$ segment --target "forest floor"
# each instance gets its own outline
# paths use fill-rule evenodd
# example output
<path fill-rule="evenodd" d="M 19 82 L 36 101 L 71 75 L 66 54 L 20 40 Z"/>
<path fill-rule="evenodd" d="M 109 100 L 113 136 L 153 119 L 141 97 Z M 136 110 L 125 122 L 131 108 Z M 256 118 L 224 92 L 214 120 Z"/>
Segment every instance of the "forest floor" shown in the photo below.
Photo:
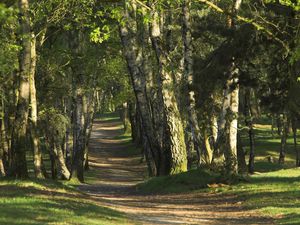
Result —
<path fill-rule="evenodd" d="M 77 187 L 89 196 L 89 198 L 98 204 L 126 214 L 130 220 L 134 221 L 138 224 L 235 224 L 275 224 L 272 218 L 263 216 L 256 210 L 245 206 L 241 203 L 245 200 L 234 193 L 230 194 L 221 192 L 209 191 L 195 191 L 173 194 L 148 194 L 142 193 L 137 189 L 137 185 L 145 180 L 147 176 L 147 169 L 145 163 L 141 163 L 141 157 L 134 145 L 130 143 L 130 138 L 122 134 L 123 130 L 120 120 L 113 118 L 105 118 L 95 120 L 90 143 L 90 170 L 87 174 L 86 184 Z"/>

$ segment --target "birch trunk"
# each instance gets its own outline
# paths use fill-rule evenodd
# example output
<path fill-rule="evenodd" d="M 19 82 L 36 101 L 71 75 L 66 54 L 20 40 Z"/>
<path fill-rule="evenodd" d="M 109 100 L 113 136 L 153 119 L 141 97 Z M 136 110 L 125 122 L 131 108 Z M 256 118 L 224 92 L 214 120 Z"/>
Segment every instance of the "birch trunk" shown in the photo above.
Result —
<path fill-rule="evenodd" d="M 237 146 L 238 123 L 239 105 L 239 70 L 236 64 L 236 60 L 234 56 L 231 60 L 231 64 L 229 68 L 228 75 L 228 81 L 230 89 L 230 98 L 230 104 L 226 111 L 231 113 L 227 116 L 228 130 L 227 136 L 229 146 L 225 147 L 224 151 L 225 161 L 225 169 L 228 174 L 237 174 L 238 172 Z M 235 16 L 240 8 L 242 0 L 235 0 L 231 11 L 233 15 L 229 17 L 228 28 L 234 31 L 236 30 L 236 23 Z"/>
<path fill-rule="evenodd" d="M 161 87 L 163 100 L 163 107 L 165 118 L 165 123 L 166 129 L 164 139 L 164 146 L 168 153 L 168 158 L 169 164 L 165 173 L 168 174 L 176 174 L 187 170 L 187 157 L 183 126 L 178 108 L 177 101 L 175 97 L 174 88 L 174 81 L 171 72 L 167 70 L 168 65 L 168 61 L 166 53 L 162 46 L 162 40 L 159 22 L 158 12 L 154 10 L 152 19 L 151 30 L 150 34 L 153 47 L 156 54 L 157 62 L 158 63 L 160 80 L 159 86 Z"/>
<path fill-rule="evenodd" d="M 30 84 L 30 104 L 31 108 L 30 112 L 31 126 L 30 132 L 33 146 L 34 158 L 34 169 L 36 178 L 45 178 L 45 176 L 43 173 L 44 169 L 43 168 L 42 159 L 42 155 L 41 151 L 39 147 L 39 139 L 37 133 L 37 107 L 36 92 L 35 81 L 36 65 L 37 61 L 36 46 L 36 38 L 34 34 L 32 32 L 31 41 L 31 55 L 30 76 L 29 80 Z"/>
<path fill-rule="evenodd" d="M 61 145 L 54 140 L 53 141 L 53 145 L 51 149 L 52 151 L 52 163 L 56 164 L 54 165 L 52 165 L 52 177 L 56 177 L 56 172 L 57 174 L 56 168 L 57 168 L 59 173 L 64 180 L 69 180 L 70 178 L 70 173 L 66 165 L 64 156 Z M 57 167 L 55 166 L 57 165 Z"/>
<path fill-rule="evenodd" d="M 120 23 L 120 36 L 123 46 L 123 50 L 127 64 L 130 76 L 136 99 L 138 111 L 140 114 L 142 126 L 145 132 L 144 134 L 146 137 L 149 148 L 150 153 L 155 163 L 157 174 L 155 175 L 159 175 L 160 159 L 160 151 L 158 142 L 154 132 L 151 116 L 151 112 L 148 103 L 146 88 L 146 80 L 145 76 L 142 72 L 142 54 L 141 49 L 139 49 L 137 45 L 136 34 L 134 30 L 135 26 L 136 26 L 134 22 L 130 17 L 127 2 L 128 1 L 124 0 L 125 8 L 123 16 L 127 23 L 127 25 Z"/>
<path fill-rule="evenodd" d="M 76 93 L 75 110 L 76 113 L 75 118 L 75 128 L 74 133 L 76 138 L 75 139 L 73 152 L 72 169 L 72 178 L 77 178 L 80 182 L 84 182 L 84 175 L 83 177 L 84 169 L 84 156 L 85 140 L 84 133 L 85 135 L 84 126 L 83 104 L 83 91 L 82 89 L 77 87 Z"/>

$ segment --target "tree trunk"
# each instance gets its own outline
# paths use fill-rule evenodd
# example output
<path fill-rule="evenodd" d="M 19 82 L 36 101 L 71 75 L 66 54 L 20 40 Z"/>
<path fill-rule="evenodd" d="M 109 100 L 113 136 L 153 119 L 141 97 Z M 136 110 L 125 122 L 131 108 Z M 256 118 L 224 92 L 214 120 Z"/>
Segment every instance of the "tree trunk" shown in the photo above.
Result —
<path fill-rule="evenodd" d="M 239 105 L 239 70 L 236 64 L 236 60 L 234 55 L 231 60 L 231 64 L 227 73 L 228 77 L 227 83 L 229 88 L 229 91 L 227 96 L 230 103 L 228 108 L 225 110 L 229 113 L 226 117 L 226 122 L 228 125 L 228 131 L 226 136 L 229 145 L 224 148 L 225 164 L 225 170 L 227 174 L 237 174 L 238 172 L 237 146 L 238 123 Z M 228 28 L 234 31 L 236 30 L 236 22 L 235 16 L 240 8 L 242 0 L 235 0 L 231 10 L 233 15 L 228 17 Z"/>
<path fill-rule="evenodd" d="M 36 64 L 37 60 L 36 49 L 36 38 L 34 34 L 32 32 L 31 47 L 31 57 L 30 76 L 29 80 L 30 84 L 30 101 L 31 111 L 30 109 L 31 116 L 30 114 L 31 123 L 30 132 L 33 146 L 34 154 L 34 169 L 36 178 L 45 178 L 42 167 L 43 167 L 42 160 L 42 155 L 41 151 L 39 147 L 39 139 L 37 133 L 37 106 L 36 93 L 35 80 Z"/>
<path fill-rule="evenodd" d="M 56 162 L 57 162 L 59 171 L 58 171 L 62 178 L 62 179 L 67 180 L 71 179 L 70 178 L 70 173 L 66 165 L 64 155 L 60 144 L 56 144 L 55 142 L 54 147 L 54 151 Z"/>
<path fill-rule="evenodd" d="M 126 102 L 124 103 L 123 104 L 122 111 L 123 117 L 122 115 L 123 119 L 124 133 L 127 134 L 125 133 L 130 133 L 131 131 L 131 126 L 129 116 L 128 103 Z"/>
<path fill-rule="evenodd" d="M 186 127 L 187 132 L 185 133 L 189 136 L 186 137 L 187 143 L 187 150 L 190 155 L 194 148 L 197 151 L 199 156 L 200 156 L 201 141 L 199 124 L 198 123 L 197 113 L 195 107 L 195 94 L 193 90 L 194 81 L 193 74 L 193 55 L 192 36 L 191 31 L 190 16 L 191 0 L 184 0 L 182 4 L 182 33 L 184 52 L 184 74 L 183 79 L 184 77 L 185 100 L 186 104 L 185 106 L 188 112 L 188 117 Z M 211 152 L 206 152 L 206 163 L 209 164 L 211 163 L 212 157 L 210 156 Z M 207 146 L 206 150 L 208 151 L 212 149 Z M 200 165 L 200 157 L 198 157 L 198 161 Z M 191 162 L 188 163 L 191 164 Z"/>
<path fill-rule="evenodd" d="M 286 150 L 287 139 L 288 133 L 288 121 L 287 114 L 285 111 L 282 115 L 281 120 L 282 127 L 281 136 L 281 145 L 279 159 L 279 164 L 284 164 L 285 160 Z"/>
<path fill-rule="evenodd" d="M 137 42 L 135 37 L 133 37 L 134 33 L 136 35 L 134 31 L 135 24 L 130 17 L 126 0 L 125 1 L 124 19 L 126 19 L 128 26 L 121 23 L 120 26 L 120 36 L 122 43 L 123 47 L 123 51 L 126 59 L 128 68 L 132 83 L 136 99 L 138 111 L 140 113 L 143 130 L 145 131 L 144 135 L 146 136 L 150 151 L 156 167 L 157 175 L 159 175 L 160 168 L 160 150 L 158 142 L 155 135 L 152 123 L 151 115 L 148 103 L 147 95 L 146 90 L 146 82 L 145 75 L 141 71 L 142 52 L 137 46 Z"/>
<path fill-rule="evenodd" d="M 272 138 L 273 140 L 275 136 L 274 133 L 274 126 L 275 128 L 274 121 L 274 114 L 271 114 L 271 132 Z"/>
<path fill-rule="evenodd" d="M 153 67 L 157 68 L 157 65 L 153 65 L 153 54 L 151 42 L 149 24 L 145 24 L 142 19 L 148 14 L 142 9 L 143 13 L 141 18 L 138 18 L 138 25 L 141 32 L 138 35 L 138 40 L 139 46 L 142 50 L 142 72 L 145 76 L 146 84 L 146 92 L 147 96 L 148 104 L 150 111 L 152 125 L 155 132 L 155 137 L 159 146 L 159 156 L 160 162 L 158 174 L 164 175 L 166 170 L 167 162 L 167 154 L 163 145 L 163 140 L 165 128 L 164 121 L 164 113 L 162 108 L 163 102 L 161 87 L 156 84 L 159 83 L 160 78 L 159 76 Z"/>
<path fill-rule="evenodd" d="M 300 167 L 300 152 L 297 147 L 297 119 L 294 117 L 292 120 L 292 125 L 293 135 L 294 149 L 296 156 L 296 167 Z"/>
<path fill-rule="evenodd" d="M 29 4 L 28 0 L 19 0 L 18 3 L 20 15 L 19 19 L 20 23 L 20 36 L 22 36 L 21 45 L 22 49 L 20 55 L 19 64 L 20 62 L 19 81 L 19 93 L 17 105 L 15 115 L 15 119 L 12 138 L 12 166 L 10 169 L 10 175 L 11 175 L 17 178 L 27 178 L 28 176 L 26 156 L 27 145 L 26 144 L 26 135 L 28 120 L 29 99 L 30 95 L 30 89 L 29 80 L 30 72 L 31 50 L 31 36 L 30 25 L 29 8 Z"/>
<path fill-rule="evenodd" d="M 169 162 L 169 169 L 167 166 L 166 174 L 176 174 L 187 170 L 187 157 L 183 126 L 182 123 L 174 91 L 174 83 L 171 72 L 167 70 L 168 64 L 168 60 L 166 55 L 166 51 L 162 48 L 161 37 L 161 33 L 160 28 L 158 22 L 158 13 L 154 10 L 152 19 L 151 30 L 151 39 L 156 56 L 159 68 L 160 82 L 159 84 L 162 90 L 163 102 L 163 106 L 165 117 L 165 123 L 166 129 L 164 139 L 164 147 L 168 152 L 167 158 Z"/>
<path fill-rule="evenodd" d="M 80 182 L 84 182 L 84 175 L 83 177 L 84 169 L 84 156 L 85 140 L 84 133 L 85 135 L 84 126 L 83 103 L 83 96 L 82 89 L 77 87 L 76 94 L 76 101 L 75 108 L 76 112 L 75 121 L 75 128 L 74 133 L 76 137 L 75 139 L 73 152 L 72 169 L 72 178 L 78 177 L 77 178 Z"/>
<path fill-rule="evenodd" d="M 230 116 L 229 125 L 229 147 L 225 148 L 225 166 L 227 173 L 232 174 L 230 173 L 236 174 L 238 173 L 237 146 L 238 123 L 239 103 L 239 88 L 238 79 L 237 77 L 239 73 L 238 69 L 235 66 L 235 64 L 233 64 L 233 68 L 234 68 L 231 72 L 231 78 L 234 82 L 232 84 L 234 88 L 231 93 L 231 100 L 230 111 L 232 115 Z"/>
<path fill-rule="evenodd" d="M 140 121 L 139 123 L 140 117 L 138 116 L 138 112 L 136 108 L 136 104 L 132 103 L 129 103 L 129 115 L 131 127 L 131 134 L 132 142 L 136 144 L 138 146 L 142 143 L 142 139 L 140 133 Z"/>
<path fill-rule="evenodd" d="M 6 172 L 8 163 L 8 150 L 9 152 L 8 145 L 7 134 L 5 120 L 5 113 L 4 108 L 5 106 L 3 97 L 1 97 L 1 102 L 0 109 L 1 107 L 0 116 L 0 163 L 2 163 L 2 165 L 0 165 L 0 175 L 4 176 L 2 177 L 6 176 Z"/>
<path fill-rule="evenodd" d="M 251 95 L 249 88 L 247 88 L 245 95 L 245 110 L 244 108 L 245 123 L 248 128 L 249 145 L 250 149 L 249 156 L 248 171 L 250 174 L 254 173 L 254 161 L 255 157 L 254 148 L 254 137 L 253 120 L 253 116 L 251 108 Z"/>
<path fill-rule="evenodd" d="M 56 179 L 57 177 L 57 170 L 55 156 L 54 157 L 53 153 L 50 153 L 51 170 L 51 175 L 52 179 Z"/>
<path fill-rule="evenodd" d="M 231 82 L 228 78 L 228 80 L 226 80 L 225 86 L 223 92 L 223 98 L 222 107 L 217 126 L 218 131 L 216 135 L 215 136 L 217 137 L 214 146 L 214 150 L 213 159 L 214 163 L 221 164 L 219 163 L 223 161 L 224 155 L 224 149 L 227 143 L 226 134 L 228 131 L 227 120 L 226 120 L 228 112 L 229 106 L 230 108 L 231 95 L 230 90 L 231 86 Z"/>
<path fill-rule="evenodd" d="M 88 97 L 87 111 L 85 125 L 85 141 L 84 160 L 84 168 L 85 170 L 89 170 L 89 150 L 89 142 L 91 135 L 93 124 L 94 115 L 96 107 L 96 106 L 94 103 L 94 99 L 93 95 L 90 94 Z"/>

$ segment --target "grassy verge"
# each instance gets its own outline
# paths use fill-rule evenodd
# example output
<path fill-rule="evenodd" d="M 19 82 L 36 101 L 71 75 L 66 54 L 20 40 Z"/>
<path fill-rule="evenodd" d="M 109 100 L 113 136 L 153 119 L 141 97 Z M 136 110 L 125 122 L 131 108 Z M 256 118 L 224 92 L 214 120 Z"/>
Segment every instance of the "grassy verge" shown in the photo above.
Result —
<path fill-rule="evenodd" d="M 257 174 L 250 177 L 249 182 L 217 189 L 213 189 L 212 191 L 219 191 L 225 194 L 237 194 L 240 199 L 242 199 L 243 205 L 249 208 L 258 210 L 260 212 L 265 215 L 271 216 L 275 218 L 278 224 L 300 224 L 300 169 L 295 168 L 293 169 L 285 169 L 272 172 Z"/>
<path fill-rule="evenodd" d="M 86 196 L 68 185 L 57 182 L 51 181 L 29 180 L 25 181 L 11 180 L 0 180 L 0 224 L 11 224 L 9 225 L 20 224 L 25 225 L 29 224 L 33 225 L 40 224 L 74 224 L 78 225 L 83 224 L 104 224 L 129 224 L 124 215 L 120 213 L 100 206 L 90 201 L 86 200 Z"/>

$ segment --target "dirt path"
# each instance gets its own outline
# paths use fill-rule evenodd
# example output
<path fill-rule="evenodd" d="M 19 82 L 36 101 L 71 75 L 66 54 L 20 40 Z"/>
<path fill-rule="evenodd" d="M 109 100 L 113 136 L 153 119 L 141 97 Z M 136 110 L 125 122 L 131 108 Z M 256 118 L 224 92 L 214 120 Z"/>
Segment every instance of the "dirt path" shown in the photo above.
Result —
<path fill-rule="evenodd" d="M 120 121 L 116 120 L 104 121 L 96 120 L 93 129 L 90 146 L 90 163 L 92 171 L 92 175 L 90 179 L 95 179 L 88 185 L 83 185 L 78 188 L 83 191 L 89 194 L 90 198 L 96 201 L 101 205 L 126 213 L 132 219 L 140 224 L 218 224 L 222 225 L 227 224 L 274 224 L 269 220 L 258 216 L 256 212 L 246 210 L 241 208 L 240 204 L 240 200 L 233 196 L 229 196 L 225 197 L 217 194 L 202 193 L 159 195 L 145 195 L 137 194 L 135 190 L 135 185 L 144 180 L 146 166 L 140 162 L 140 157 L 128 154 L 126 150 L 134 146 L 117 138 L 122 132 Z"/>

